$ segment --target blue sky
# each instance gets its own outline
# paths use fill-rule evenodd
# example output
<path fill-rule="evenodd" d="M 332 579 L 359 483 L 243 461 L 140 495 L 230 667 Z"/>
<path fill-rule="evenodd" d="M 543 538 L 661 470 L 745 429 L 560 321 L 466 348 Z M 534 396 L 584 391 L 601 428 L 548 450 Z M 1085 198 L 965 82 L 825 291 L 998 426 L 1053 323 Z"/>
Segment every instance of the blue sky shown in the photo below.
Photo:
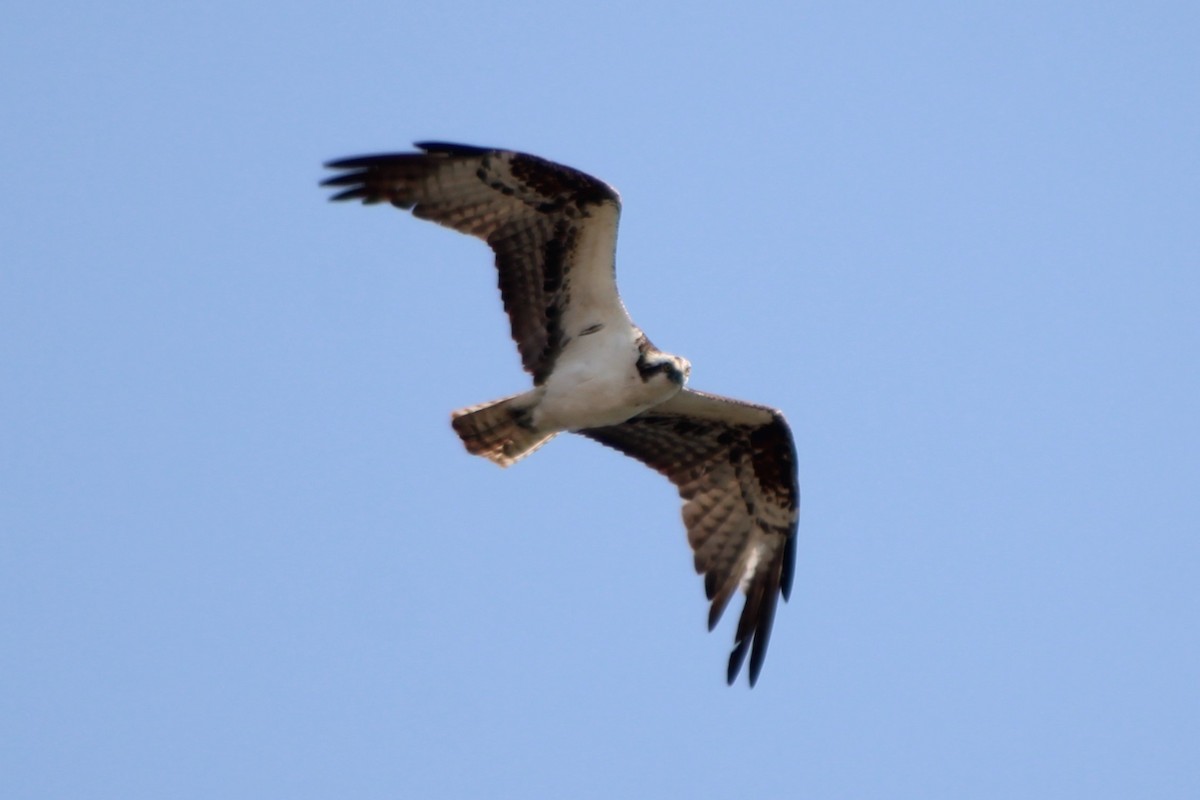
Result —
<path fill-rule="evenodd" d="M 1200 11 L 1191 3 L 862 3 L 669 7 L 640 4 L 214 4 L 60 3 L 9 9 L 0 36 L 1 161 L 9 188 L 0 204 L 0 791 L 9 798 L 521 797 L 1186 798 L 1200 796 L 1200 367 Z M 448 424 L 449 411 L 524 388 L 483 245 L 389 210 L 326 203 L 321 161 L 433 139 L 520 148 L 579 167 L 617 186 L 625 199 L 617 269 L 630 313 L 661 347 L 693 361 L 692 386 L 782 407 L 795 429 L 803 499 L 795 592 L 780 612 L 760 685 L 723 685 L 731 619 L 710 635 L 671 485 L 638 464 L 577 437 L 563 437 L 508 472 L 465 454 Z"/>

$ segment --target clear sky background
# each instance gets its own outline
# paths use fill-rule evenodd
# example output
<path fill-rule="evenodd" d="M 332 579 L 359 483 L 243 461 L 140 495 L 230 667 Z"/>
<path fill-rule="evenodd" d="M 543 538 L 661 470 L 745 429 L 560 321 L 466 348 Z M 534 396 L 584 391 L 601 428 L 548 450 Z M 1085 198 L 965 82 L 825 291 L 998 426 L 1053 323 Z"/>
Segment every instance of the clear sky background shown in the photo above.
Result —
<path fill-rule="evenodd" d="M 0 204 L 0 789 L 5 798 L 1062 798 L 1198 798 L 1200 784 L 1200 8 L 1194 2 L 659 4 L 319 2 L 219 3 L 68 3 L 14 4 L 0 29 L 0 162 L 7 188 Z M 781 609 L 759 687 L 723 685 L 732 618 L 710 635 L 671 485 L 635 462 L 578 437 L 563 437 L 508 472 L 466 454 L 448 424 L 449 411 L 525 388 L 484 245 L 388 209 L 328 204 L 321 162 L 432 138 L 517 148 L 575 165 L 617 186 L 625 199 L 617 270 L 629 311 L 660 347 L 692 359 L 692 386 L 782 407 L 795 429 L 803 497 L 795 593 Z"/>

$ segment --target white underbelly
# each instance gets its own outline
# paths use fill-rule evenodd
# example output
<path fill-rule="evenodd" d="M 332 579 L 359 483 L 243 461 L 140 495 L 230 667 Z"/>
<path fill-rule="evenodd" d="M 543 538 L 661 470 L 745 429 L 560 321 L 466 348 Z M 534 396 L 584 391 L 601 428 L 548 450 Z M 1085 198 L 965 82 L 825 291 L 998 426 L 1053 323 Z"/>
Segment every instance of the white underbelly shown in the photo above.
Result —
<path fill-rule="evenodd" d="M 680 389 L 660 374 L 645 382 L 636 369 L 637 351 L 630 337 L 606 336 L 602 331 L 572 343 L 560 356 L 554 370 L 544 385 L 544 393 L 534 413 L 534 424 L 541 430 L 574 430 L 618 424 L 670 398 Z"/>

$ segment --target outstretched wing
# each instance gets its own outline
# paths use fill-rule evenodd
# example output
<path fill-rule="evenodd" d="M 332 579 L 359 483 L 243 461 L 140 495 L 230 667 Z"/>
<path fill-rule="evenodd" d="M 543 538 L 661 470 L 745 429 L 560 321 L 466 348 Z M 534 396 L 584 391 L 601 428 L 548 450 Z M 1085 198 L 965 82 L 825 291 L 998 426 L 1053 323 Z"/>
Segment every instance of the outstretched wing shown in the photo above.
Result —
<path fill-rule="evenodd" d="M 685 389 L 670 400 L 617 425 L 583 430 L 579 433 L 633 457 L 665 475 L 677 487 L 684 502 L 682 512 L 697 571 L 705 576 L 705 592 L 711 603 L 708 621 L 710 631 L 716 625 L 735 590 L 740 588 L 746 596 L 727 670 L 727 682 L 733 683 L 749 650 L 750 654 L 749 682 L 754 686 L 765 657 L 778 596 L 789 597 L 793 577 L 799 500 L 794 447 L 790 429 L 780 412 L 770 408 Z"/>
<path fill-rule="evenodd" d="M 614 255 L 620 204 L 618 193 L 608 185 L 583 173 L 525 153 L 428 142 L 416 144 L 423 152 L 356 157 L 330 162 L 326 166 L 343 172 L 322 182 L 324 186 L 344 187 L 331 200 L 362 200 L 366 205 L 386 201 L 413 214 L 484 240 L 494 250 L 502 298 L 525 369 L 541 384 L 567 340 L 595 322 L 628 321 L 615 286 Z"/>

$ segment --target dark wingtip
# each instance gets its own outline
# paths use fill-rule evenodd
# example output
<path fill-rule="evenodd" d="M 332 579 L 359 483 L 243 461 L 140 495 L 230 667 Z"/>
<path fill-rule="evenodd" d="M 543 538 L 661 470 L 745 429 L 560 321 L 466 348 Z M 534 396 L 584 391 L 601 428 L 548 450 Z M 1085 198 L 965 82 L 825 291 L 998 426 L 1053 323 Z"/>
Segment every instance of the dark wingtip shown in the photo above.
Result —
<path fill-rule="evenodd" d="M 356 187 L 339 192 L 329 197 L 330 201 L 342 201 L 353 200 L 362 198 L 365 202 L 369 202 L 364 188 L 360 187 Z"/>
<path fill-rule="evenodd" d="M 497 149 L 439 141 L 421 141 L 414 143 L 414 146 L 425 152 L 452 155 L 473 156 L 491 152 Z"/>
<path fill-rule="evenodd" d="M 749 649 L 750 639 L 747 638 L 737 643 L 729 658 L 727 669 L 727 685 L 733 685 L 741 668 Z M 758 675 L 752 673 L 750 681 L 752 687 Z"/>
<path fill-rule="evenodd" d="M 381 198 L 371 195 L 366 186 L 369 168 L 373 165 L 392 156 L 359 156 L 328 161 L 324 163 L 324 167 L 344 171 L 320 181 L 319 186 L 323 188 L 338 187 L 347 187 L 329 197 L 330 202 L 360 200 L 365 204 L 372 204 L 380 202 Z"/>
<path fill-rule="evenodd" d="M 371 165 L 383 159 L 394 157 L 393 155 L 379 154 L 381 155 L 371 155 L 347 157 L 328 161 L 324 163 L 325 168 L 342 170 L 347 169 L 360 169 Z"/>
<path fill-rule="evenodd" d="M 335 186 L 343 186 L 361 184 L 367 176 L 367 170 L 355 170 L 341 173 L 330 177 L 323 180 L 320 185 L 324 187 Z"/>
<path fill-rule="evenodd" d="M 405 209 L 411 208 L 412 203 L 405 201 L 398 201 L 389 196 L 388 192 L 377 187 L 376 169 L 402 165 L 410 159 L 422 157 L 415 154 L 379 154 L 346 158 L 326 162 L 325 167 L 343 171 L 321 181 L 319 185 L 324 188 L 338 188 L 343 189 L 330 197 L 331 201 L 361 200 L 362 204 L 371 205 L 388 201 L 400 208 Z"/>
<path fill-rule="evenodd" d="M 749 674 L 749 681 L 751 688 L 755 685 L 762 668 L 767 650 L 773 619 L 767 618 L 756 632 L 750 657 Z M 772 617 L 773 615 L 773 603 L 772 605 Z"/>
<path fill-rule="evenodd" d="M 718 594 L 712 598 L 708 616 L 708 630 L 711 632 L 719 622 L 731 599 L 737 585 L 735 581 L 730 580 L 727 586 L 722 588 Z"/>
<path fill-rule="evenodd" d="M 790 599 L 795 570 L 797 539 L 794 529 L 792 533 L 786 540 L 783 557 L 782 572 L 780 583 L 780 590 L 785 601 Z"/>

